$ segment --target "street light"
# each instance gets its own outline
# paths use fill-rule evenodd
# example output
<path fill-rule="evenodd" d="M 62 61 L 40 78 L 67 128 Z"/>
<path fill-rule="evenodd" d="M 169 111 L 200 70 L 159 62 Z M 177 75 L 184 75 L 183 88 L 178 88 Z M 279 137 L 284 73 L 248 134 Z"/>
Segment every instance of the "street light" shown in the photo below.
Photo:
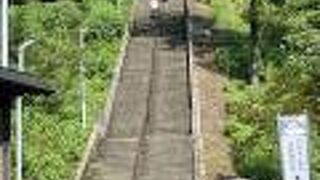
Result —
<path fill-rule="evenodd" d="M 81 110 L 81 114 L 82 126 L 84 130 L 86 127 L 86 114 L 87 110 L 86 105 L 86 84 L 85 71 L 86 71 L 84 63 L 84 56 L 83 51 L 85 47 L 85 33 L 87 33 L 88 29 L 86 28 L 81 28 L 79 34 L 79 44 L 81 52 L 81 55 L 79 63 L 79 70 L 80 86 Z"/>
<path fill-rule="evenodd" d="M 20 95 L 16 100 L 16 146 L 16 159 L 17 163 L 16 172 L 16 179 L 18 180 L 22 180 L 22 168 L 23 164 L 22 155 L 23 157 L 22 151 L 23 147 L 22 140 L 23 142 L 22 135 L 23 130 L 22 127 L 22 101 L 23 99 Z M 35 43 L 35 40 L 31 39 L 24 42 L 19 46 L 18 51 L 18 70 L 20 71 L 24 71 L 25 67 L 24 69 L 25 59 L 24 61 L 25 55 L 25 50 L 34 43 Z"/>

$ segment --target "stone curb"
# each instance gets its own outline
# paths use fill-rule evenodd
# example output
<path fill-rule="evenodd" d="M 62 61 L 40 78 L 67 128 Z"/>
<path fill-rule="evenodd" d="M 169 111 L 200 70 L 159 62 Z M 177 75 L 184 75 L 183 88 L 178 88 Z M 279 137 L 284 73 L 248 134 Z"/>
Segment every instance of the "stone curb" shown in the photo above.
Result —
<path fill-rule="evenodd" d="M 193 0 L 185 0 L 186 18 L 187 36 L 188 50 L 187 48 L 188 54 L 188 60 L 189 68 L 188 66 L 189 80 L 190 95 L 191 105 L 191 111 L 192 109 L 191 116 L 192 131 L 193 149 L 193 161 L 194 175 L 193 180 L 204 180 L 205 174 L 206 174 L 205 169 L 205 165 L 203 162 L 201 154 L 203 151 L 203 142 L 201 128 L 201 114 L 199 100 L 199 90 L 197 87 L 198 82 L 197 81 L 197 75 L 195 70 L 194 72 L 194 64 L 193 33 L 192 10 L 192 6 Z"/>

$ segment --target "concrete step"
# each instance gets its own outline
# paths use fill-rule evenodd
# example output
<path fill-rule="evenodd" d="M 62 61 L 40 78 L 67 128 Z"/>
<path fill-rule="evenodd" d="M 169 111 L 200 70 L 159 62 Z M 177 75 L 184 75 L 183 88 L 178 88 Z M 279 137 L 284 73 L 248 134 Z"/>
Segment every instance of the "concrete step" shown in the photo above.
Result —
<path fill-rule="evenodd" d="M 135 37 L 130 40 L 127 51 L 127 58 L 124 63 L 123 68 L 124 71 L 129 70 L 139 70 L 143 71 L 143 70 L 147 71 L 150 70 L 151 66 L 152 49 L 153 43 L 151 39 L 147 37 Z"/>
<path fill-rule="evenodd" d="M 168 47 L 159 47 L 159 48 L 156 53 L 156 59 L 158 59 L 156 62 L 156 68 L 161 70 L 162 69 L 178 69 L 178 68 L 182 69 L 186 69 L 187 63 L 186 59 L 186 55 L 185 51 L 177 50 L 176 51 L 171 49 L 172 50 L 167 50 Z"/>
<path fill-rule="evenodd" d="M 150 73 L 147 71 L 139 71 L 125 70 L 122 74 L 120 83 L 117 90 L 115 99 L 114 103 L 114 107 L 111 115 L 111 119 L 108 134 L 107 132 L 109 138 L 118 138 L 122 137 L 123 138 L 136 137 L 140 136 L 142 128 L 143 121 L 145 120 L 147 112 L 147 101 L 149 90 Z"/>
<path fill-rule="evenodd" d="M 168 132 L 180 134 L 189 134 L 190 130 L 190 123 L 186 120 L 189 119 L 188 104 L 187 97 L 179 96 L 181 95 L 180 91 L 178 92 L 160 93 L 153 98 L 153 103 L 151 111 L 150 120 L 150 124 L 148 130 L 151 135 L 158 132 L 162 132 L 168 133 Z"/>
<path fill-rule="evenodd" d="M 191 141 L 187 136 L 183 136 L 172 134 L 160 134 L 162 135 L 149 136 L 147 140 L 147 150 L 145 155 L 141 157 L 143 161 L 141 165 L 138 170 L 138 174 L 139 180 L 192 180 L 193 169 L 192 164 L 193 160 L 192 149 L 192 145 Z"/>
<path fill-rule="evenodd" d="M 132 176 L 137 149 L 137 141 L 132 140 L 130 141 L 126 141 L 122 140 L 118 141 L 114 141 L 111 139 L 106 141 L 102 141 L 100 145 L 99 145 L 91 158 L 90 163 L 88 166 L 84 176 L 81 180 L 130 180 Z"/>

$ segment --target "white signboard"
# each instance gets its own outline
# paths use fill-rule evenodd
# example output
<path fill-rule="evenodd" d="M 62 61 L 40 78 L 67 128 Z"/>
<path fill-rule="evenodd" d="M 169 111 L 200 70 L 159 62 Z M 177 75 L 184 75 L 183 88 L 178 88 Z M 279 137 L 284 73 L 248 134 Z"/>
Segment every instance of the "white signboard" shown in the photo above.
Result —
<path fill-rule="evenodd" d="M 281 156 L 282 164 L 283 176 L 283 180 L 310 180 L 310 170 L 308 150 L 308 140 L 309 132 L 308 117 L 304 114 L 305 115 L 285 116 L 278 116 L 278 131 L 279 135 Z"/>

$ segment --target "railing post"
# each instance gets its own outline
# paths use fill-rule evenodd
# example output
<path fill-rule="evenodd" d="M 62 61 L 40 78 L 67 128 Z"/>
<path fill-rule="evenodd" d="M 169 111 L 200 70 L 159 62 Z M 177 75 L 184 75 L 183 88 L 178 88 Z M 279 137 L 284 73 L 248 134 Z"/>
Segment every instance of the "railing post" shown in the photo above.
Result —
<path fill-rule="evenodd" d="M 79 46 L 81 51 L 81 55 L 79 63 L 79 70 L 80 86 L 81 112 L 82 128 L 85 129 L 87 124 L 87 117 L 86 119 L 87 113 L 86 94 L 86 79 L 85 72 L 86 70 L 84 60 L 85 62 L 84 56 L 85 40 L 85 34 L 87 31 L 87 29 L 85 28 L 81 28 L 79 34 Z"/>
<path fill-rule="evenodd" d="M 22 173 L 23 165 L 23 136 L 22 117 L 22 104 L 23 98 L 21 97 L 17 97 L 16 102 L 16 159 L 17 163 L 16 172 L 16 180 L 22 180 L 23 176 L 23 171 Z M 18 50 L 18 70 L 22 72 L 24 71 L 25 67 L 24 68 L 25 60 L 25 52 L 26 48 L 32 45 L 35 41 L 36 40 L 31 39 L 22 43 Z"/>

